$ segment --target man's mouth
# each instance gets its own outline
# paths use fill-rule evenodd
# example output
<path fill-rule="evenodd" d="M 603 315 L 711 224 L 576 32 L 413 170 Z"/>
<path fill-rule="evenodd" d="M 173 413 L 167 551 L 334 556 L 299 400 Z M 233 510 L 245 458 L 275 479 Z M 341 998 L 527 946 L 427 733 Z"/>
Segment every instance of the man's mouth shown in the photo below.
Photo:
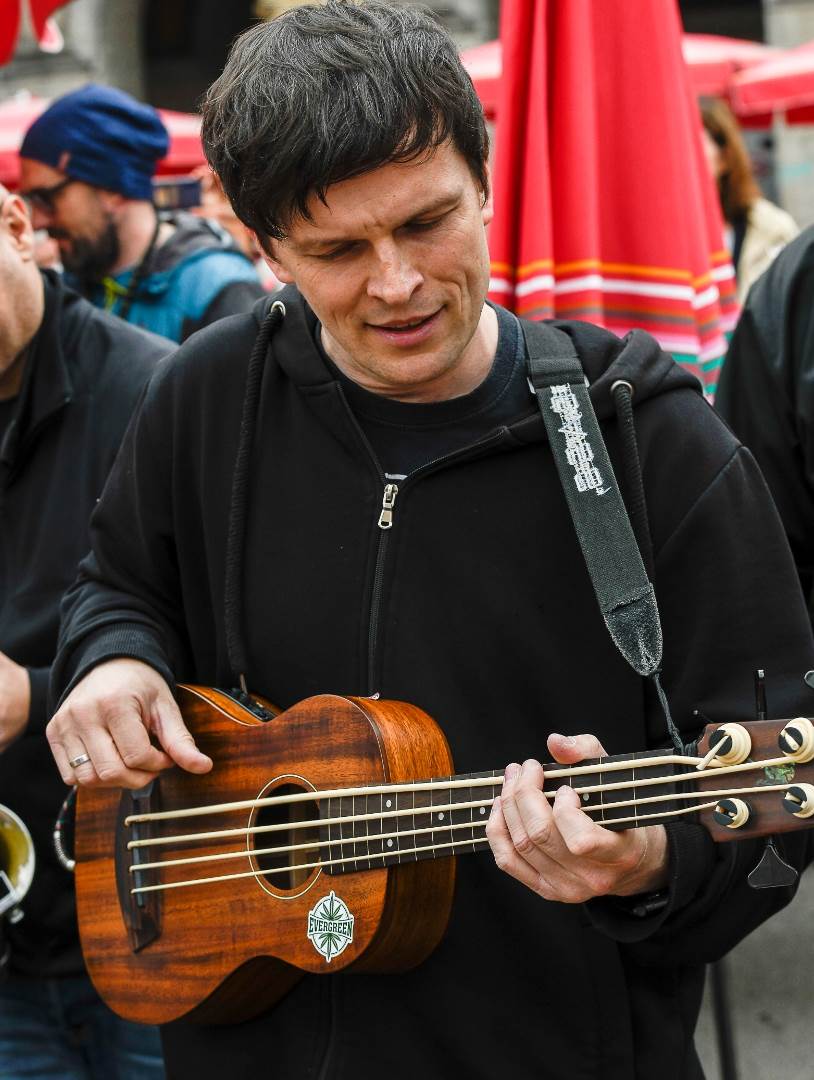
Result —
<path fill-rule="evenodd" d="M 385 323 L 368 323 L 373 330 L 391 337 L 397 338 L 402 336 L 406 338 L 420 334 L 424 329 L 428 328 L 438 315 L 441 309 L 428 314 L 415 316 L 405 319 L 391 320 Z"/>

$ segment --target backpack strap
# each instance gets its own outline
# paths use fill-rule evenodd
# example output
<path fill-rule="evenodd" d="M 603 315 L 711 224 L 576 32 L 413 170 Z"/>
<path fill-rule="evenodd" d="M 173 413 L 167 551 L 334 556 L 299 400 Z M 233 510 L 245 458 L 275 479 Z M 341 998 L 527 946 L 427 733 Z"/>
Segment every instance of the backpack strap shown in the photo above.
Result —
<path fill-rule="evenodd" d="M 643 677 L 655 674 L 660 668 L 663 649 L 662 633 L 656 599 L 641 556 L 588 393 L 584 370 L 569 335 L 545 323 L 519 320 L 525 340 L 530 385 L 539 406 L 567 503 L 602 615 L 614 643 L 634 670 Z"/>

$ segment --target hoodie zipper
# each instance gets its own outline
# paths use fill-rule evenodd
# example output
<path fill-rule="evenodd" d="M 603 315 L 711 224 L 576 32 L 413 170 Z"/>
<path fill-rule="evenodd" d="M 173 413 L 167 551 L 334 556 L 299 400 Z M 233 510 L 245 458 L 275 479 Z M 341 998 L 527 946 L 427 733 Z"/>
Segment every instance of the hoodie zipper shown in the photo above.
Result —
<path fill-rule="evenodd" d="M 503 439 L 502 429 L 485 439 L 431 461 L 412 472 L 400 486 L 391 482 L 384 485 L 382 501 L 377 524 L 380 534 L 373 581 L 368 638 L 368 685 L 369 693 L 372 697 L 378 692 L 375 686 L 375 677 L 384 575 L 390 533 L 395 523 L 395 504 L 397 496 L 408 486 L 412 486 L 421 476 L 453 459 L 463 456 L 476 448 L 480 450 Z"/>
<path fill-rule="evenodd" d="M 390 531 L 393 527 L 395 502 L 399 491 L 399 485 L 388 482 L 384 487 L 382 502 L 377 524 L 380 531 L 374 573 L 369 622 L 368 643 L 368 689 L 371 696 L 377 693 L 374 687 L 374 679 L 378 632 L 385 565 Z"/>
<path fill-rule="evenodd" d="M 475 450 L 481 450 L 503 439 L 505 429 L 501 428 L 485 439 L 431 461 L 415 470 L 399 485 L 388 480 L 374 451 L 361 426 L 352 411 L 340 386 L 338 392 L 349 419 L 360 438 L 375 468 L 382 487 L 382 497 L 376 524 L 379 534 L 374 571 L 369 620 L 367 670 L 368 696 L 375 697 L 379 692 L 375 685 L 375 676 L 385 567 L 391 532 L 395 523 L 395 499 L 424 474 L 454 459 L 458 459 Z"/>

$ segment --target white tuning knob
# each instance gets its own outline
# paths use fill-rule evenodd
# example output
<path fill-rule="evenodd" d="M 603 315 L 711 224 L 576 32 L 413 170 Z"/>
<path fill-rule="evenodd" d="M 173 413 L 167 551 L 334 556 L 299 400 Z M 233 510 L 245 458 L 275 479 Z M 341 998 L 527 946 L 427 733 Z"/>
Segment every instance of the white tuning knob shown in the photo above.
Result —
<path fill-rule="evenodd" d="M 814 815 L 814 786 L 807 784 L 798 784 L 789 788 L 783 797 L 783 807 L 794 816 L 800 818 L 807 818 Z"/>
<path fill-rule="evenodd" d="M 734 723 L 727 723 L 718 727 L 710 738 L 710 754 L 715 748 L 714 760 L 724 766 L 733 766 L 745 762 L 751 753 L 751 738 L 747 730 L 741 725 Z"/>
<path fill-rule="evenodd" d="M 814 760 L 814 725 L 808 718 L 798 717 L 788 722 L 778 736 L 778 744 L 781 752 L 794 761 L 802 764 Z"/>
<path fill-rule="evenodd" d="M 717 823 L 731 829 L 737 829 L 747 824 L 751 816 L 751 809 L 744 800 L 737 798 L 727 798 L 720 801 L 714 808 L 713 817 Z"/>

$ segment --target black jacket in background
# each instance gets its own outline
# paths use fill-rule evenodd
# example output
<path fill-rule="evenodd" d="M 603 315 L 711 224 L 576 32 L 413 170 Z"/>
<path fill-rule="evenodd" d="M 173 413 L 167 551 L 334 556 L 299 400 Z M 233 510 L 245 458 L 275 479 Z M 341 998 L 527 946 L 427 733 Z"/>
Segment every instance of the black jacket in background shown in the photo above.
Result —
<path fill-rule="evenodd" d="M 809 604 L 809 612 L 814 621 L 814 227 L 810 227 L 786 247 L 750 291 L 730 346 L 716 397 L 716 408 L 755 455 L 778 507 Z"/>
<path fill-rule="evenodd" d="M 385 481 L 338 384 L 314 345 L 315 318 L 293 288 L 280 294 L 288 311 L 267 353 L 248 483 L 248 523 L 241 576 L 249 687 L 284 707 L 315 693 L 371 694 L 413 702 L 431 713 L 447 734 L 457 772 L 477 771 L 544 754 L 549 732 L 595 732 L 611 754 L 665 744 L 666 724 L 653 696 L 612 645 L 597 605 L 535 401 L 486 440 L 426 465 L 401 483 L 390 532 L 377 528 Z M 306 976 L 271 1012 L 234 1028 L 171 1025 L 164 1034 L 168 1075 L 174 1078 L 254 1077 L 265 1068 L 278 1080 L 346 1080 L 363 1077 L 488 1080 L 697 1080 L 702 1073 L 692 1043 L 706 961 L 719 956 L 793 895 L 791 889 L 752 891 L 745 882 L 762 849 L 757 843 L 714 845 L 700 825 L 670 825 L 671 878 L 668 908 L 639 921 L 612 900 L 577 906 L 547 902 L 498 870 L 489 855 L 459 858 L 456 896 L 446 937 L 426 963 L 401 975 Z M 810 628 L 782 528 L 755 463 L 704 401 L 697 383 L 639 331 L 622 340 L 586 323 L 562 323 L 581 357 L 618 476 L 620 440 L 609 387 L 618 378 L 632 381 L 642 466 L 655 550 L 656 584 L 665 637 L 663 681 L 677 722 L 688 736 L 696 731 L 695 707 L 718 722 L 752 717 L 753 668 L 767 668 L 772 713 L 793 716 L 811 705 L 801 676 L 814 659 Z M 92 521 L 93 552 L 67 597 L 54 686 L 57 694 L 104 658 L 127 655 L 144 659 L 170 678 L 234 687 L 224 636 L 225 549 L 247 364 L 267 302 L 195 335 L 156 373 Z M 783 838 L 783 851 L 800 867 L 808 860 L 808 832 Z M 240 889 L 218 917 L 240 921 Z"/>
<path fill-rule="evenodd" d="M 29 670 L 31 686 L 30 723 L 21 737 L 0 755 L 0 802 L 17 812 L 33 833 L 37 862 L 33 884 L 23 904 L 25 918 L 10 931 L 13 969 L 37 975 L 74 973 L 83 970 L 76 933 L 72 878 L 56 863 L 51 836 L 56 817 L 67 791 L 56 769 L 43 731 L 49 717 L 46 704 L 50 665 L 55 656 L 61 595 L 75 576 L 77 564 L 88 547 L 88 518 L 101 492 L 132 412 L 157 361 L 175 346 L 101 312 L 65 288 L 56 274 L 44 274 L 45 310 L 41 327 L 30 345 L 23 382 L 14 415 L 0 447 L 0 649 Z"/>

